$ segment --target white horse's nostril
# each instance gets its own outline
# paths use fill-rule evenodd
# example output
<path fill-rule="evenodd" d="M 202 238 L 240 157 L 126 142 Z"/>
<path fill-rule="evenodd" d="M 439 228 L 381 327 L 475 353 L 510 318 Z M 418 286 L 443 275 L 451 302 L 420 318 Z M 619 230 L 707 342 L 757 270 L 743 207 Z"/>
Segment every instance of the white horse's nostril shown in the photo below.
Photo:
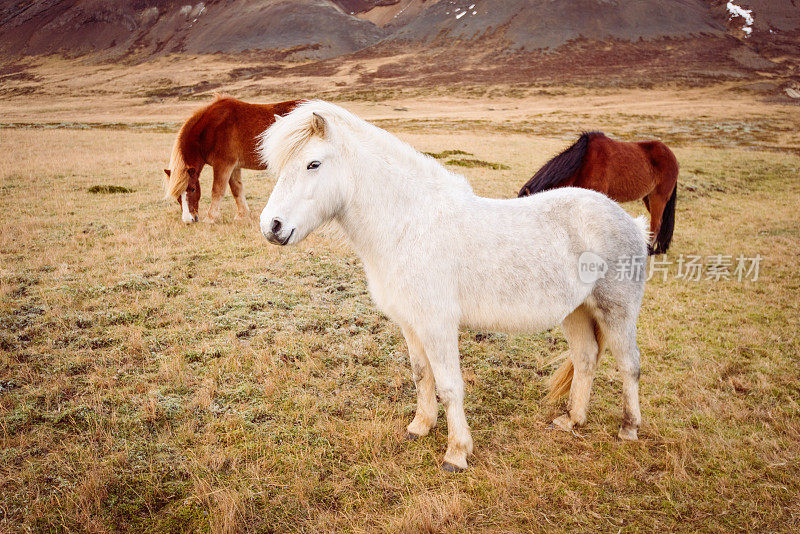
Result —
<path fill-rule="evenodd" d="M 279 233 L 282 227 L 282 222 L 279 218 L 275 218 L 272 220 L 271 231 L 272 233 L 276 235 Z"/>

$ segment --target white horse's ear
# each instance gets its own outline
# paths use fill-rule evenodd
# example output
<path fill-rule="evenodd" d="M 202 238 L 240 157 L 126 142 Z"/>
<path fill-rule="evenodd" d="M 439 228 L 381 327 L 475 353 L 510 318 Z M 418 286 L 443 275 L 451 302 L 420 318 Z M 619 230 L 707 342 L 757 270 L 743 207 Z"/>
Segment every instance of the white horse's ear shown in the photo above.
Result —
<path fill-rule="evenodd" d="M 284 118 L 282 116 L 278 114 L 274 114 L 274 122 L 279 122 L 279 121 Z"/>
<path fill-rule="evenodd" d="M 311 123 L 311 127 L 313 134 L 324 137 L 327 126 L 326 121 L 322 116 L 315 112 L 312 115 Z"/>

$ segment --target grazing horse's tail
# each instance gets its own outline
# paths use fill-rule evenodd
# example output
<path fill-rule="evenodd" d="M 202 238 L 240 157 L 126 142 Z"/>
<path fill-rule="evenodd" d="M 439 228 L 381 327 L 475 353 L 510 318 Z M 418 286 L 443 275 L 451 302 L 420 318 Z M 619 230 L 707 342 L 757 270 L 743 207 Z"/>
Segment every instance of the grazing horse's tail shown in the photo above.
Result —
<path fill-rule="evenodd" d="M 550 160 L 540 169 L 534 175 L 519 191 L 518 198 L 556 187 L 579 171 L 582 165 L 592 136 L 597 134 L 604 135 L 599 132 L 583 132 L 577 141 L 568 148 Z"/>
<path fill-rule="evenodd" d="M 574 365 L 571 357 L 569 355 L 550 378 L 548 382 L 549 390 L 544 400 L 551 403 L 568 394 L 571 388 L 574 372 Z M 596 320 L 594 322 L 594 332 L 598 348 L 597 358 L 599 359 L 605 348 L 605 338 L 602 330 Z"/>
<path fill-rule="evenodd" d="M 661 225 L 653 251 L 654 254 L 661 254 L 666 253 L 671 241 L 673 235 L 675 219 L 676 198 L 677 194 L 677 183 L 663 211 Z"/>

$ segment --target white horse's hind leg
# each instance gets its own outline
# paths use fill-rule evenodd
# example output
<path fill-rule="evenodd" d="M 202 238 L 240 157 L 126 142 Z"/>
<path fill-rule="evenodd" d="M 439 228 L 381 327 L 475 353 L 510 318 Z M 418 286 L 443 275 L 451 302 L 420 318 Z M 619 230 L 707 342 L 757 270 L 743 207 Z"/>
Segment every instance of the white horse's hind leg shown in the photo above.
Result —
<path fill-rule="evenodd" d="M 623 407 L 622 424 L 618 435 L 621 439 L 630 440 L 636 440 L 641 421 L 641 415 L 639 401 L 640 353 L 636 341 L 636 327 L 634 323 L 608 331 L 608 344 L 616 360 L 623 379 Z"/>
<path fill-rule="evenodd" d="M 591 387 L 595 370 L 599 357 L 599 348 L 595 333 L 595 321 L 584 304 L 568 315 L 562 323 L 562 328 L 569 345 L 569 356 L 572 360 L 574 369 L 568 404 L 568 413 L 557 418 L 553 423 L 564 430 L 571 430 L 574 426 L 585 424 L 587 410 Z"/>
<path fill-rule="evenodd" d="M 432 427 L 435 426 L 438 413 L 438 407 L 435 389 L 434 375 L 421 342 L 411 329 L 404 327 L 403 332 L 408 348 L 410 361 L 417 392 L 417 403 L 415 416 L 413 420 L 407 427 L 407 431 L 411 440 L 427 435 Z"/>
<path fill-rule="evenodd" d="M 464 412 L 464 383 L 460 368 L 458 348 L 458 330 L 454 328 L 446 333 L 436 333 L 420 334 L 425 352 L 428 358 L 432 370 L 440 400 L 445 407 L 448 427 L 448 447 L 444 458 L 443 469 L 447 471 L 459 471 L 467 468 L 467 456 L 472 454 L 473 442 Z"/>

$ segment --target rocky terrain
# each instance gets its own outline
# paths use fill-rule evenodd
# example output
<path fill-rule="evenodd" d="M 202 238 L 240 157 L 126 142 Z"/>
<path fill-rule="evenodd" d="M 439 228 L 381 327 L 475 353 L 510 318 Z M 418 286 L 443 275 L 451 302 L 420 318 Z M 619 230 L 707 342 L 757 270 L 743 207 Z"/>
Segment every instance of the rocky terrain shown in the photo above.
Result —
<path fill-rule="evenodd" d="M 318 59 L 346 54 L 373 44 L 385 36 L 385 32 L 372 23 L 347 14 L 332 2 L 321 0 L 219 0 L 189 4 L 186 0 L 143 0 L 128 2 L 109 0 L 47 0 L 22 2 L 14 0 L 0 2 L 0 52 L 9 57 L 57 53 L 69 56 L 93 54 L 102 59 L 128 59 L 141 60 L 172 53 L 206 54 L 213 53 L 238 53 L 250 50 L 282 51 L 286 57 Z"/>
<path fill-rule="evenodd" d="M 403 84 L 503 81 L 514 83 L 551 80 L 588 79 L 602 71 L 624 78 L 666 80 L 695 83 L 704 79 L 733 80 L 747 78 L 787 86 L 800 81 L 800 2 L 796 0 L 741 0 L 733 3 L 719 0 L 576 0 L 564 3 L 545 0 L 213 0 L 189 4 L 187 0 L 138 0 L 127 2 L 108 0 L 0 0 L 0 54 L 9 63 L 25 57 L 54 54 L 94 62 L 122 62 L 134 64 L 173 54 L 197 55 L 218 54 L 247 57 L 249 62 L 261 63 L 272 73 L 300 65 L 311 74 L 332 72 L 351 59 L 394 58 L 374 70 L 358 73 L 363 83 L 391 79 Z M 318 67 L 308 67 L 313 61 L 321 62 Z"/>

